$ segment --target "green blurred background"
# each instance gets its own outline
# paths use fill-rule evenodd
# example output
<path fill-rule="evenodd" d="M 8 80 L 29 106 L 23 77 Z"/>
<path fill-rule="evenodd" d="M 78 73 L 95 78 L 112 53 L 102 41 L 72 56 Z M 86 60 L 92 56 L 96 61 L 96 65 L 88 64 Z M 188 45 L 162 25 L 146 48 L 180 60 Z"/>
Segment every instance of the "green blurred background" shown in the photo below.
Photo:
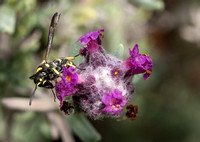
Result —
<path fill-rule="evenodd" d="M 0 0 L 0 112 L 0 142 L 38 142 L 97 141 L 101 138 L 101 142 L 200 142 L 200 136 L 200 66 L 200 0 L 91 0 Z M 72 56 L 77 54 L 81 46 L 74 43 L 80 36 L 89 31 L 94 30 L 105 29 L 103 42 L 103 46 L 108 53 L 112 53 L 118 48 L 120 44 L 124 44 L 124 59 L 128 58 L 128 48 L 132 48 L 138 42 L 141 53 L 149 54 L 153 61 L 153 71 L 151 77 L 145 82 L 140 75 L 134 78 L 135 90 L 131 103 L 139 107 L 138 119 L 134 121 L 125 120 L 119 121 L 113 119 L 97 120 L 89 120 L 92 125 L 84 118 L 78 119 L 73 116 L 64 116 L 59 110 L 59 104 L 53 102 L 53 96 L 50 90 L 38 89 L 31 107 L 28 106 L 29 97 L 33 90 L 34 84 L 28 77 L 34 73 L 37 65 L 43 60 L 47 42 L 48 30 L 52 15 L 57 11 L 61 13 L 61 17 L 58 25 L 56 29 L 50 56 L 50 60 L 66 56 Z M 76 63 L 80 62 L 82 58 L 77 58 Z"/>

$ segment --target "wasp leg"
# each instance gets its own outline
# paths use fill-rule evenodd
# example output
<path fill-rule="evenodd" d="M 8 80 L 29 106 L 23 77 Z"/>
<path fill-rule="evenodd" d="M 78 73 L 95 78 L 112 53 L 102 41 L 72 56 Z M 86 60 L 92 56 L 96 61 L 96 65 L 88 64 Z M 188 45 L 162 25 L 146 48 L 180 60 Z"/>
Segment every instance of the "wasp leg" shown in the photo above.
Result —
<path fill-rule="evenodd" d="M 54 102 L 56 102 L 56 96 L 53 90 L 54 89 L 51 89 L 54 97 Z"/>
<path fill-rule="evenodd" d="M 78 54 L 72 57 L 65 57 L 65 59 L 69 60 L 73 60 L 81 54 Z"/>
<path fill-rule="evenodd" d="M 70 66 L 71 68 L 71 66 L 80 70 L 86 70 L 84 69 L 79 68 L 74 64 L 73 63 L 71 60 L 70 62 L 65 64 L 65 66 Z"/>
<path fill-rule="evenodd" d="M 48 63 L 46 62 L 48 61 L 44 60 L 39 64 L 41 65 L 45 63 Z"/>
<path fill-rule="evenodd" d="M 74 62 L 71 61 L 70 62 L 65 64 L 65 66 L 67 66 L 71 67 L 72 65 L 72 67 L 76 68 L 76 65 L 72 63 Z"/>
<path fill-rule="evenodd" d="M 35 93 L 35 92 L 37 89 L 38 85 L 36 85 L 34 90 L 30 98 L 29 104 L 31 107 L 33 97 Z"/>
<path fill-rule="evenodd" d="M 65 59 L 70 60 L 74 60 L 76 58 L 74 57 L 65 57 Z"/>
<path fill-rule="evenodd" d="M 77 69 L 81 70 L 85 70 L 87 69 L 83 69 L 79 68 L 76 66 Z"/>
<path fill-rule="evenodd" d="M 58 75 L 60 78 L 61 76 L 60 74 L 59 71 L 54 68 L 52 68 L 52 69 L 56 75 Z"/>

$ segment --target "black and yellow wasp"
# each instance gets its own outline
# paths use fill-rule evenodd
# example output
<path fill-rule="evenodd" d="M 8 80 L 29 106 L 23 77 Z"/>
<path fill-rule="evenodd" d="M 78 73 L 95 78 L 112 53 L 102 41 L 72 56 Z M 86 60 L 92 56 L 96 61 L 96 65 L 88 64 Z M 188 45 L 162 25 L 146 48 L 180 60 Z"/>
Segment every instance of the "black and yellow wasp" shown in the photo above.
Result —
<path fill-rule="evenodd" d="M 63 72 L 62 67 L 65 66 L 68 68 L 71 66 L 75 67 L 76 69 L 76 65 L 71 61 L 74 59 L 78 56 L 79 56 L 79 54 L 73 57 L 66 57 L 57 59 L 51 62 L 48 62 L 48 57 L 52 43 L 53 39 L 54 31 L 55 28 L 58 23 L 60 17 L 60 13 L 57 12 L 53 15 L 49 29 L 48 41 L 47 48 L 45 56 L 45 58 L 39 65 L 36 70 L 36 73 L 29 77 L 29 78 L 33 80 L 36 85 L 34 90 L 31 96 L 30 100 L 29 105 L 31 105 L 33 97 L 38 86 L 39 87 L 43 87 L 48 89 L 52 89 L 54 88 L 54 86 L 52 82 L 53 81 L 59 77 L 61 76 L 59 75 Z M 53 90 L 52 91 L 54 95 L 54 101 L 55 99 L 55 95 L 53 91 Z"/>

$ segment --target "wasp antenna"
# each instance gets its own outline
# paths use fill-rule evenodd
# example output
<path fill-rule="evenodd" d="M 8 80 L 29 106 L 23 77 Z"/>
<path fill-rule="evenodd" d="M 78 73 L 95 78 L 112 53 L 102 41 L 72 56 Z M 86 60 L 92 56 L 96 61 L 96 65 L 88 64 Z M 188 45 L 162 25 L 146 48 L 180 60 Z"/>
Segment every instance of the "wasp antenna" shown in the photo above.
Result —
<path fill-rule="evenodd" d="M 45 56 L 45 60 L 47 63 L 48 57 L 52 43 L 53 40 L 54 30 L 56 26 L 57 25 L 61 14 L 57 12 L 53 15 L 49 29 L 49 33 L 48 38 L 47 48 Z"/>
<path fill-rule="evenodd" d="M 37 85 L 36 85 L 32 94 L 30 98 L 29 105 L 33 104 L 32 103 L 32 99 L 34 95 L 37 88 Z"/>

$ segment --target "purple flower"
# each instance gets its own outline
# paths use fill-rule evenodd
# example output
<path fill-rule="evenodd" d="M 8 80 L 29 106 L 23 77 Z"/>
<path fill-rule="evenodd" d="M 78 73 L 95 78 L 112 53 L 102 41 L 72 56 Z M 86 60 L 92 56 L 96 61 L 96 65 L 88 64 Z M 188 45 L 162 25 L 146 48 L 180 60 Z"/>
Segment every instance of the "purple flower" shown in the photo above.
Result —
<path fill-rule="evenodd" d="M 106 53 L 101 44 L 101 36 L 103 37 L 102 32 L 105 30 L 100 30 L 96 31 L 91 31 L 80 37 L 77 41 L 78 42 L 80 41 L 83 46 L 79 51 L 79 55 L 83 55 L 84 59 L 77 67 L 76 73 L 73 67 L 67 69 L 64 65 L 63 69 L 63 73 L 61 77 L 61 81 L 56 81 L 55 90 L 56 88 L 56 95 L 60 102 L 60 110 L 65 112 L 65 114 L 69 114 L 69 110 L 74 107 L 74 109 L 78 108 L 82 112 L 95 119 L 101 119 L 105 117 L 119 117 L 122 112 L 123 108 L 131 99 L 134 92 L 134 85 L 132 81 L 133 77 L 137 74 L 144 73 L 144 79 L 146 79 L 150 76 L 152 69 L 152 61 L 149 56 L 145 55 L 140 55 L 137 43 L 132 50 L 129 49 L 130 54 L 130 58 L 124 61 Z M 132 113 L 131 111 L 129 116 L 132 117 Z M 69 105 L 73 103 L 73 106 Z M 72 103 L 69 102 L 72 101 Z"/>
<path fill-rule="evenodd" d="M 102 100 L 102 101 L 105 106 L 106 107 L 101 110 L 107 113 L 116 114 L 120 114 L 122 112 L 123 108 L 123 106 L 125 106 L 127 101 L 125 100 L 127 99 L 122 96 L 122 92 L 117 89 L 114 89 L 110 94 L 106 93 L 103 95 Z"/>
<path fill-rule="evenodd" d="M 103 38 L 103 34 L 100 32 L 104 32 L 104 29 L 100 29 L 102 30 L 95 31 L 91 31 L 80 37 L 76 42 L 76 43 L 80 41 L 82 45 L 87 45 L 89 51 L 93 53 L 97 51 L 98 50 L 98 46 L 101 45 L 101 41 L 99 37 L 101 35 Z"/>
<path fill-rule="evenodd" d="M 131 70 L 131 75 L 143 73 L 145 73 L 143 77 L 145 81 L 147 79 L 148 79 L 151 74 L 152 70 L 152 62 L 151 58 L 147 55 L 142 55 L 139 53 L 139 49 L 137 44 L 136 44 L 133 49 L 132 52 L 129 48 L 130 56 L 132 56 L 125 61 L 124 62 L 126 67 L 130 72 Z"/>
<path fill-rule="evenodd" d="M 60 100 L 60 107 L 62 107 L 64 99 L 64 97 L 70 96 L 71 95 L 75 93 L 76 92 L 76 88 L 75 87 L 78 81 L 78 74 L 76 73 L 71 73 L 76 70 L 74 69 L 76 68 L 71 67 L 67 69 L 64 65 L 63 67 L 63 74 L 61 78 L 61 81 L 57 82 L 56 83 L 55 87 L 56 93 L 57 98 Z"/>
<path fill-rule="evenodd" d="M 85 34 L 79 38 L 76 42 L 76 43 L 80 41 L 81 41 L 82 46 L 83 45 L 87 45 L 90 41 L 95 40 L 101 35 L 101 32 L 104 32 L 104 29 L 100 29 L 102 30 L 92 31 L 91 31 Z"/>

